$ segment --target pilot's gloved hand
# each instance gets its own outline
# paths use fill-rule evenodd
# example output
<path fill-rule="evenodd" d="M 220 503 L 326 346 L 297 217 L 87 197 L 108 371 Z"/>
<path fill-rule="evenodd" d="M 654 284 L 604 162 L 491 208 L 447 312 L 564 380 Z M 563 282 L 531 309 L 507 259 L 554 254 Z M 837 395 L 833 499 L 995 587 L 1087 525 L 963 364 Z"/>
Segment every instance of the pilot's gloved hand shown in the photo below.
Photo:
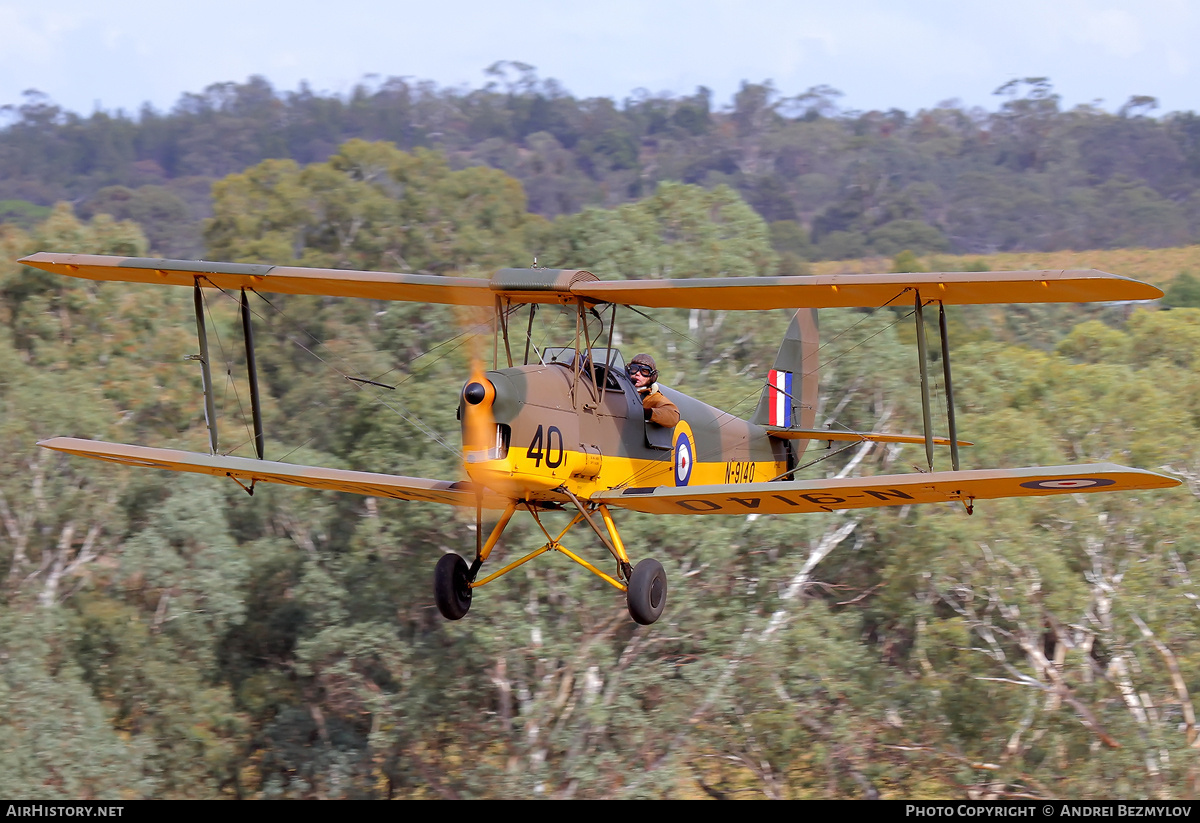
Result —
<path fill-rule="evenodd" d="M 648 408 L 643 408 L 644 421 L 648 422 L 651 421 L 652 414 L 654 409 Z"/>

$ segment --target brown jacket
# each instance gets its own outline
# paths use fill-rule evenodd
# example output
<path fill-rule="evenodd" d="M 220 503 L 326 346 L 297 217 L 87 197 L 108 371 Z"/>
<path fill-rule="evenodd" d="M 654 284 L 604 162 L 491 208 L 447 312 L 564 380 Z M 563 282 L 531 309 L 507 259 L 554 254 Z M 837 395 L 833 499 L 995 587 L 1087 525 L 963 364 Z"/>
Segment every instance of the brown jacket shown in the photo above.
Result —
<path fill-rule="evenodd" d="M 643 392 L 643 408 L 651 411 L 650 421 L 659 425 L 672 429 L 680 420 L 680 413 L 676 405 L 659 392 L 657 382 L 647 387 L 648 390 Z"/>

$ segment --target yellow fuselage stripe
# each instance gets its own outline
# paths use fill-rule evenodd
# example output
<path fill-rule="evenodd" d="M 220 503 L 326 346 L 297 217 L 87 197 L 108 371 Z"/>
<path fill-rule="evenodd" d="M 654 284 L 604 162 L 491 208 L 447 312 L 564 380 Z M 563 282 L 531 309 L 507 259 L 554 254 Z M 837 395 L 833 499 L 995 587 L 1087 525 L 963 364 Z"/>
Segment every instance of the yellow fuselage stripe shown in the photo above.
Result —
<path fill-rule="evenodd" d="M 663 450 L 661 460 L 603 455 L 599 472 L 593 477 L 580 476 L 579 471 L 586 470 L 589 454 L 568 450 L 551 458 L 559 458 L 557 466 L 548 465 L 546 454 L 531 457 L 527 449 L 510 447 L 505 459 L 468 464 L 468 473 L 475 482 L 483 483 L 495 491 L 513 498 L 539 500 L 557 499 L 561 496 L 550 492 L 565 484 L 578 498 L 587 499 L 594 493 L 620 487 L 653 487 L 676 484 L 672 451 Z M 693 463 L 688 485 L 737 485 L 771 480 L 788 469 L 783 461 L 760 461 L 744 460 L 710 461 L 699 460 Z"/>

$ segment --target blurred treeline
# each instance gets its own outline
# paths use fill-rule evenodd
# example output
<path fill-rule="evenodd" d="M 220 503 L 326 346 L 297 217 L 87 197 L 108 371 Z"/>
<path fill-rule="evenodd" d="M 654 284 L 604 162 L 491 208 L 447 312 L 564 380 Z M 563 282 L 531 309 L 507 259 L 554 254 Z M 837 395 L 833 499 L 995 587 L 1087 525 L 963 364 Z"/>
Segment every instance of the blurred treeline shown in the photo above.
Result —
<path fill-rule="evenodd" d="M 143 223 L 66 204 L 0 227 L 0 569 L 6 570 L 0 614 L 0 796 L 49 798 L 918 797 L 1194 797 L 1200 789 L 1194 696 L 1200 689 L 1200 507 L 1200 310 L 1120 306 L 995 306 L 950 312 L 959 423 L 966 468 L 1110 461 L 1177 473 L 1188 485 L 1166 492 L 981 502 L 971 517 L 960 506 L 904 507 L 805 517 L 616 517 L 632 555 L 662 560 L 671 585 L 666 615 L 651 628 L 631 623 L 621 595 L 563 558 L 549 554 L 481 590 L 463 622 L 444 622 L 432 604 L 431 570 L 443 551 L 473 552 L 474 518 L 439 507 L 260 485 L 252 498 L 232 483 L 69 458 L 32 445 L 53 434 L 206 450 L 190 293 L 53 277 L 14 262 L 36 250 L 142 255 L 172 249 Z M 541 181 L 462 160 L 469 147 L 442 152 L 353 139 L 308 163 L 268 158 L 248 136 L 250 153 L 203 171 L 217 178 L 201 239 L 213 259 L 482 274 L 498 266 L 584 266 L 605 277 L 756 275 L 788 269 L 777 231 L 735 186 L 660 182 L 627 168 L 643 188 L 579 211 L 529 207 Z M 269 459 L 437 478 L 458 477 L 456 402 L 470 356 L 460 317 L 440 307 L 270 295 L 255 304 Z M 660 311 L 620 316 L 621 348 L 658 355 L 666 383 L 727 409 L 749 414 L 789 317 L 784 310 L 758 313 Z M 821 423 L 890 431 L 920 431 L 915 338 L 907 309 L 822 312 Z M 964 137 L 921 142 L 919 121 L 897 123 L 899 142 L 825 114 L 787 119 L 767 105 L 761 120 L 847 174 L 872 151 L 901 167 L 918 157 L 952 186 L 973 153 Z M 223 449 L 249 455 L 244 360 L 233 298 L 208 292 Z M 921 446 L 858 447 L 832 456 L 813 447 L 805 477 L 912 471 L 924 461 Z M 660 144 L 751 146 L 736 126 L 693 101 L 665 104 Z M 1174 120 L 1050 111 L 1049 122 L 1109 125 L 1169 141 Z M 195 119 L 232 127 L 196 142 L 193 152 L 234 152 L 242 120 L 196 103 Z M 1013 158 L 992 169 L 1013 182 L 1072 175 L 1062 161 Z M 952 267 L 932 249 L 905 246 L 876 268 Z M 506 533 L 497 561 L 539 546 L 536 528 L 519 516 Z M 1114 185 L 1172 210 L 1186 205 L 1132 179 Z M 573 325 L 546 311 L 539 342 L 573 335 Z M 565 153 L 560 172 L 594 194 L 607 176 L 573 171 Z M 364 101 L 327 101 L 331 120 L 374 110 Z M 435 111 L 476 98 L 443 92 L 421 98 Z M 284 140 L 289 102 L 265 95 L 278 110 L 274 139 Z M 566 545 L 602 560 L 602 547 L 578 535 Z M 979 231 L 994 231 L 1002 218 L 977 210 Z M 521 90 L 478 95 L 516 106 Z M 929 117 L 937 130 L 958 122 L 949 110 Z M 921 154 L 950 140 L 962 154 Z M 607 132 L 580 126 L 576 145 Z M 544 145 L 566 145 L 541 127 Z M 498 108 L 499 130 L 516 109 Z"/>
<path fill-rule="evenodd" d="M 732 188 L 770 224 L 785 267 L 793 272 L 806 261 L 914 251 L 963 253 L 1182 245 L 1200 238 L 1200 116 L 1191 112 L 1160 113 L 1153 97 L 1134 96 L 1113 114 L 1093 105 L 1065 110 L 1045 77 L 1014 80 L 997 89 L 993 111 L 948 101 L 917 112 L 846 110 L 837 90 L 820 85 L 799 93 L 749 81 L 725 104 L 703 87 L 684 97 L 641 90 L 622 100 L 576 97 L 523 63 L 501 62 L 491 67 L 481 88 L 446 87 L 405 77 L 365 82 L 345 96 L 275 89 L 263 78 L 214 85 L 199 93 L 183 95 L 171 111 L 70 113 L 35 91 L 0 112 L 0 214 L 29 225 L 56 201 L 71 200 L 84 218 L 102 212 L 139 221 L 158 254 L 189 258 L 203 253 L 202 221 L 210 216 L 210 183 L 266 159 L 291 159 L 303 165 L 326 161 L 347 139 L 388 140 L 402 149 L 438 148 L 454 169 L 480 165 L 501 170 L 523 183 L 531 212 L 550 218 L 592 206 L 611 207 L 647 197 L 662 180 Z"/>

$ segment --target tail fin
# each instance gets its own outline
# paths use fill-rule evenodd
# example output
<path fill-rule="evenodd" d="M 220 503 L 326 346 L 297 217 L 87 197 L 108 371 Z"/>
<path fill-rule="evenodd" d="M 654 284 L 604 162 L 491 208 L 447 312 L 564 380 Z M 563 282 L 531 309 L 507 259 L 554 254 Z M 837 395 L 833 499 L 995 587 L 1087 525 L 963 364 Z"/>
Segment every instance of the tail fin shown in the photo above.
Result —
<path fill-rule="evenodd" d="M 751 421 L 763 427 L 810 429 L 814 427 L 818 394 L 818 363 L 817 352 L 819 341 L 816 309 L 800 308 L 795 314 L 783 340 Z"/>

